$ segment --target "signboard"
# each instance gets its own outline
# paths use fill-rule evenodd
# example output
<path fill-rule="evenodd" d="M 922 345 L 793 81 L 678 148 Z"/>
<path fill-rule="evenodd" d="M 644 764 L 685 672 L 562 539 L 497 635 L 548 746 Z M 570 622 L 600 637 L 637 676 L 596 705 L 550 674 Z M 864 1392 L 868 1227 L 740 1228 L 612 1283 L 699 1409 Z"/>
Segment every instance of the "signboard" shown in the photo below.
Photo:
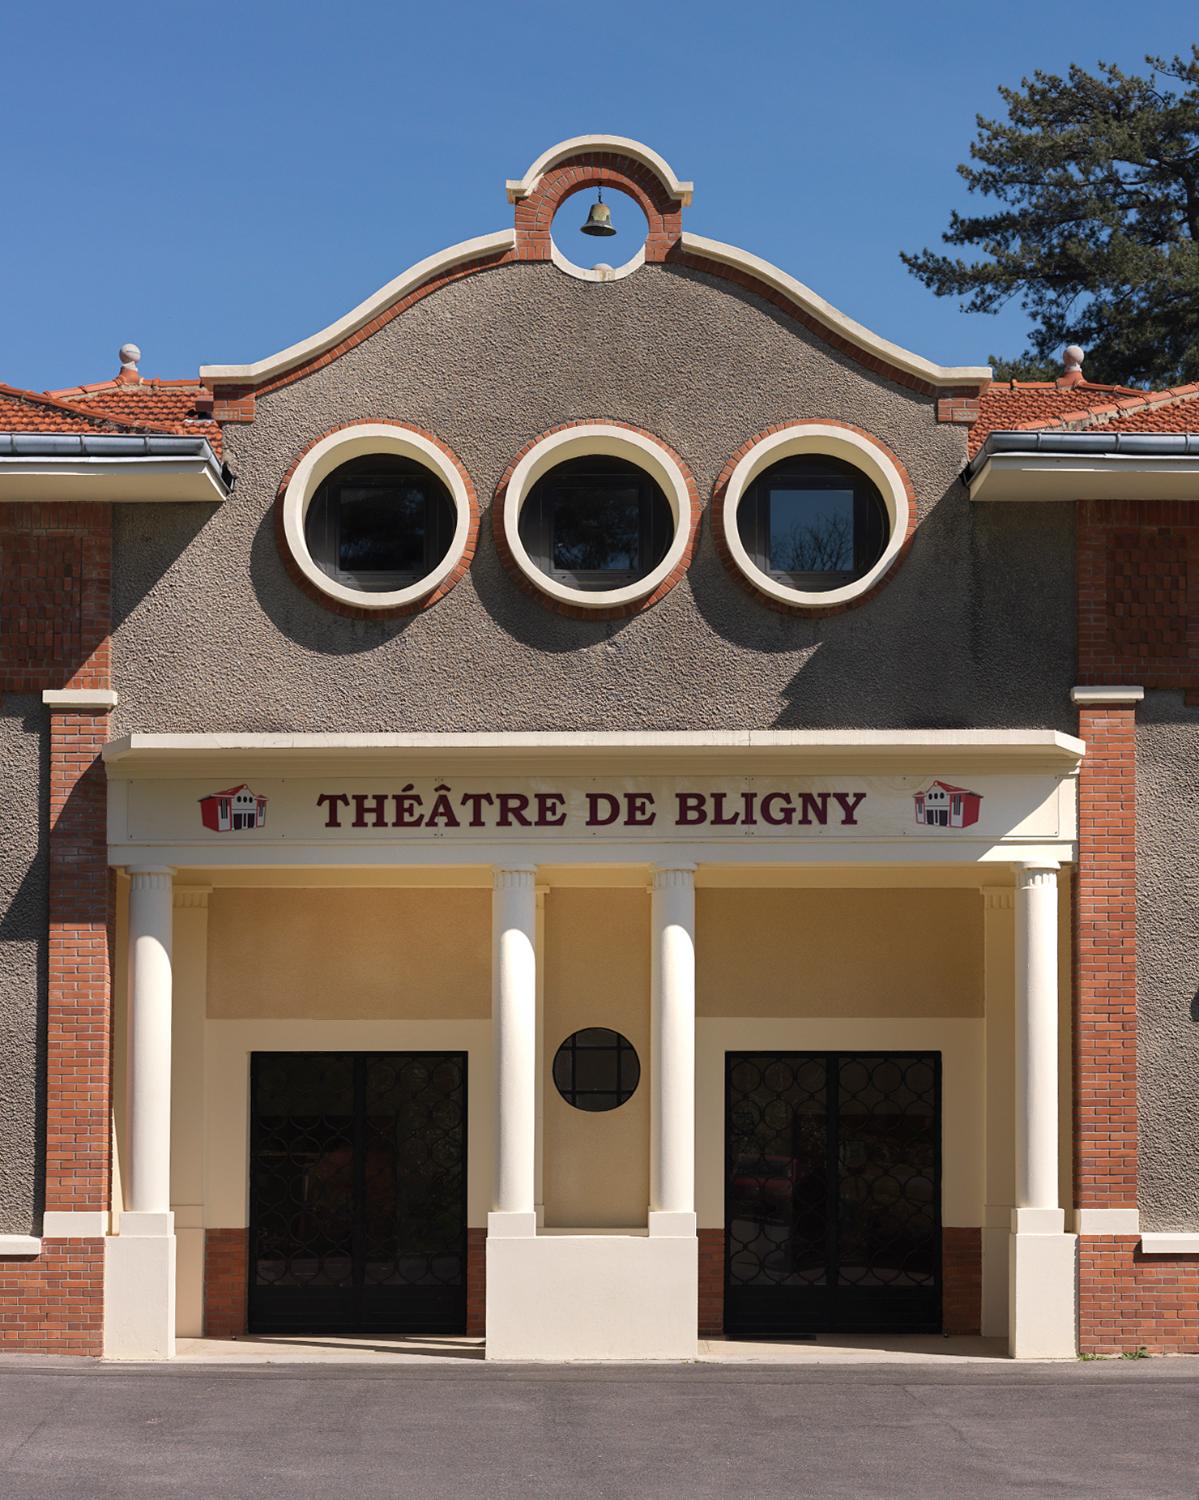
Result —
<path fill-rule="evenodd" d="M 742 840 L 818 841 L 1059 839 L 1072 837 L 1071 798 L 1060 794 L 1065 777 L 1050 775 L 958 775 L 936 766 L 925 776 L 578 777 L 420 777 L 404 780 L 383 776 L 271 778 L 248 773 L 245 780 L 136 779 L 125 783 L 125 797 L 113 800 L 111 836 L 114 843 L 267 847 L 284 843 L 379 845 L 545 843 L 586 841 L 636 843 Z"/>

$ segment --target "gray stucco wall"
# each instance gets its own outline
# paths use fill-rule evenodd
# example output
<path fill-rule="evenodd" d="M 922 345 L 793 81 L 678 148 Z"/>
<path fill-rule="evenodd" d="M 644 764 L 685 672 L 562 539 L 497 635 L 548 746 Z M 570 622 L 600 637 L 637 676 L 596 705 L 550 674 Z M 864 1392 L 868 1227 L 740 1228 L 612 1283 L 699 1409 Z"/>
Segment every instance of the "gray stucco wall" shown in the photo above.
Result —
<path fill-rule="evenodd" d="M 46 739 L 43 706 L 35 696 L 7 695 L 0 701 L 0 1233 L 36 1233 L 41 1214 L 43 1137 L 42 1095 L 47 919 L 47 861 L 45 835 Z"/>
<path fill-rule="evenodd" d="M 1149 693 L 1138 711 L 1138 986 L 1139 1160 L 1142 1228 L 1153 1230 L 1199 1230 L 1199 1171 L 1196 1167 L 1196 1140 L 1199 1129 L 1199 776 L 1199 710 L 1184 708 L 1179 694 Z"/>
<path fill-rule="evenodd" d="M 650 266 L 615 284 L 584 284 L 546 265 L 518 265 L 467 278 L 436 293 L 318 373 L 261 400 L 253 425 L 226 428 L 227 454 L 241 473 L 236 495 L 222 507 L 116 507 L 115 672 L 122 697 L 114 731 L 315 730 L 1026 726 L 1073 728 L 1073 507 L 970 506 L 958 478 L 965 461 L 965 428 L 935 423 L 933 402 L 867 373 L 754 297 L 696 273 Z M 673 444 L 693 470 L 704 503 L 729 455 L 748 437 L 776 420 L 835 418 L 869 429 L 896 450 L 914 481 L 921 524 L 910 556 L 871 603 L 825 620 L 781 615 L 757 601 L 729 576 L 715 549 L 706 516 L 689 576 L 657 607 L 624 622 L 568 620 L 522 592 L 496 556 L 486 512 L 495 484 L 524 441 L 566 419 L 608 417 L 638 423 Z M 368 418 L 406 419 L 440 434 L 467 466 L 486 514 L 471 574 L 431 610 L 412 618 L 351 621 L 323 609 L 292 584 L 277 553 L 271 510 L 279 479 L 302 448 L 333 425 Z"/>

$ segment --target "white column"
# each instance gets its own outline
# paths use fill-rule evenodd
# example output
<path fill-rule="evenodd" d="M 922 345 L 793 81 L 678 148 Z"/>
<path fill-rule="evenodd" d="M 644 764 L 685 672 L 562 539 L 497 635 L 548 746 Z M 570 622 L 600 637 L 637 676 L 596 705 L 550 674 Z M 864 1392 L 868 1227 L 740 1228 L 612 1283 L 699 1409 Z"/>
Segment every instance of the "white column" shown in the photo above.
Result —
<path fill-rule="evenodd" d="M 1016 1160 L 1015 1187 L 1017 1208 L 1059 1210 L 1058 1089 L 1058 997 L 1057 866 L 1022 866 L 1017 875 L 1016 952 Z"/>
<path fill-rule="evenodd" d="M 536 1065 L 537 1051 L 536 901 L 534 868 L 524 866 L 495 869 L 493 895 L 493 1032 L 496 1158 L 493 1209 L 488 1218 L 488 1235 L 523 1236 L 535 1234 Z"/>
<path fill-rule="evenodd" d="M 171 1357 L 175 1351 L 175 1238 L 170 1202 L 172 934 L 172 871 L 159 868 L 130 871 L 129 932 L 129 1164 L 126 1201 L 120 1217 L 120 1236 L 106 1243 L 105 1282 L 105 1353 L 117 1357 Z"/>
<path fill-rule="evenodd" d="M 172 980 L 171 951 L 172 913 L 172 875 L 168 870 L 132 871 L 129 910 L 130 959 L 129 1078 L 129 1137 L 131 1158 L 127 1212 L 138 1214 L 167 1214 L 170 1210 L 171 1026 Z"/>
<path fill-rule="evenodd" d="M 1054 862 L 1022 865 L 1016 872 L 1015 1075 L 1015 1202 L 1009 1270 L 1009 1328 L 1011 1353 L 1018 1358 L 1075 1357 L 1077 1329 L 1075 1236 L 1065 1234 L 1058 1184 L 1058 866 Z"/>
<path fill-rule="evenodd" d="M 651 1166 L 649 1226 L 651 1235 L 692 1235 L 696 1232 L 694 1183 L 695 1131 L 695 915 L 694 864 L 659 866 L 653 870 L 651 904 Z"/>

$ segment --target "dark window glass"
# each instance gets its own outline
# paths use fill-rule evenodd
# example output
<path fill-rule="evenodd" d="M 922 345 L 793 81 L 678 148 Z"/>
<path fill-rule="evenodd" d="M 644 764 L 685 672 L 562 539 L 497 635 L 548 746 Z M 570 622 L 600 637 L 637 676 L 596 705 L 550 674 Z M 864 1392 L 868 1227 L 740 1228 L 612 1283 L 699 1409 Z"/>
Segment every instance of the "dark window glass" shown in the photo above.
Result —
<path fill-rule="evenodd" d="M 745 493 L 738 510 L 738 529 L 742 542 L 755 565 L 774 578 L 811 592 L 834 589 L 865 575 L 880 558 L 887 539 L 887 512 L 876 486 L 861 471 L 840 460 L 822 456 L 803 456 L 784 460 L 758 477 Z"/>
<path fill-rule="evenodd" d="M 574 1033 L 561 1044 L 554 1058 L 553 1077 L 555 1085 L 564 1099 L 576 1108 L 591 1112 L 602 1112 L 616 1108 L 627 1101 L 636 1090 L 640 1077 L 640 1065 L 635 1049 L 622 1034 L 607 1028 L 588 1028 Z"/>
<path fill-rule="evenodd" d="M 350 461 L 325 478 L 308 509 L 304 530 L 310 553 L 322 571 L 337 581 L 367 591 L 387 591 L 405 587 L 427 575 L 446 556 L 454 529 L 454 507 L 448 489 L 438 476 L 413 461 L 390 455 L 373 455 Z"/>
<path fill-rule="evenodd" d="M 656 567 L 668 549 L 675 528 L 670 507 L 659 486 L 643 471 L 622 459 L 584 458 L 562 463 L 536 482 L 522 507 L 519 530 L 522 542 L 532 561 L 555 580 L 581 589 L 612 589 L 642 579 Z"/>

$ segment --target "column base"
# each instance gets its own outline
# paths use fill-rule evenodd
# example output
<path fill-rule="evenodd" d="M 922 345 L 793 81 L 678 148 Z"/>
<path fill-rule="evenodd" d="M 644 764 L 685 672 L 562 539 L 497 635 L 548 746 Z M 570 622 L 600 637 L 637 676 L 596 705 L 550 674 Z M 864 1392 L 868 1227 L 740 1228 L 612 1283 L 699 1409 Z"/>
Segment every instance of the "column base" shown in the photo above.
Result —
<path fill-rule="evenodd" d="M 648 1214 L 648 1230 L 650 1237 L 685 1238 L 694 1238 L 697 1234 L 697 1215 L 693 1212 L 659 1211 L 650 1210 Z"/>
<path fill-rule="evenodd" d="M 122 1359 L 168 1359 L 175 1356 L 176 1298 L 175 1294 L 176 1248 L 172 1214 L 125 1214 L 121 1216 L 121 1233 L 104 1241 L 104 1357 Z"/>
<path fill-rule="evenodd" d="M 539 1221 L 535 1212 L 490 1211 L 487 1220 L 487 1230 L 488 1238 L 527 1238 L 536 1236 Z"/>
<path fill-rule="evenodd" d="M 1009 1352 L 1014 1359 L 1075 1359 L 1078 1351 L 1077 1308 L 1077 1236 L 1048 1229 L 1040 1233 L 1031 1225 L 1065 1222 L 1062 1210 L 1013 1210 L 1009 1252 Z"/>

